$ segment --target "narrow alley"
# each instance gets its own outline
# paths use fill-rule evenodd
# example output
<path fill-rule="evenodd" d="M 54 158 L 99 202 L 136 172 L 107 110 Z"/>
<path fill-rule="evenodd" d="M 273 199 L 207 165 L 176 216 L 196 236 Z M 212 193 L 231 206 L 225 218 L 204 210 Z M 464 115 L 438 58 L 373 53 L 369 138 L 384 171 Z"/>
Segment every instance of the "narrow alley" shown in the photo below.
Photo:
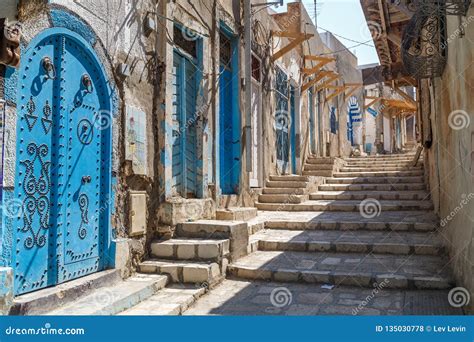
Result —
<path fill-rule="evenodd" d="M 272 315 L 471 315 L 474 311 L 474 131 L 473 62 L 474 10 L 470 0 L 454 1 L 403 0 L 398 1 L 356 0 L 341 4 L 325 1 L 202 0 L 144 1 L 7 0 L 0 13 L 0 107 L 2 140 L 0 254 L 0 315 L 96 316 L 227 315 L 237 316 Z M 327 17 L 334 17 L 339 24 L 328 28 Z"/>

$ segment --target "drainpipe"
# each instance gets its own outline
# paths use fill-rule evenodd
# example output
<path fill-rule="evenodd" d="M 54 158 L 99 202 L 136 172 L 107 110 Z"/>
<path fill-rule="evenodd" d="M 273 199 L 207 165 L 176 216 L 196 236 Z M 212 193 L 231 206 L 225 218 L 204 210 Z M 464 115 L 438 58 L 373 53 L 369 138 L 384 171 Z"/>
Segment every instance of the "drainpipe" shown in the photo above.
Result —
<path fill-rule="evenodd" d="M 250 0 L 244 0 L 244 31 L 245 55 L 244 59 L 245 63 L 245 82 L 244 80 L 245 88 L 245 130 L 246 162 L 246 172 L 252 172 L 252 128 L 251 123 L 252 119 L 251 112 L 251 41 L 251 7 Z"/>

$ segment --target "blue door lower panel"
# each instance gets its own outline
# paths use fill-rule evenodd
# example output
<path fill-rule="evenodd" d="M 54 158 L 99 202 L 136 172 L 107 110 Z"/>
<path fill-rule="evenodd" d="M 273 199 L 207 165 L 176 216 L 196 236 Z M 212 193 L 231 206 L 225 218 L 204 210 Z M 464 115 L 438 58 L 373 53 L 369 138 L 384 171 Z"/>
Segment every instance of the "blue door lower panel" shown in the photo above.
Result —
<path fill-rule="evenodd" d="M 95 272 L 103 268 L 104 243 L 109 227 L 108 206 L 110 191 L 110 103 L 106 81 L 100 66 L 90 51 L 84 47 L 83 42 L 65 34 L 51 34 L 29 47 L 22 57 L 22 64 L 18 116 L 16 183 L 15 196 L 23 203 L 21 215 L 14 222 L 15 243 L 14 247 L 15 293 L 21 294 L 56 284 Z"/>
<path fill-rule="evenodd" d="M 197 69 L 194 62 L 176 52 L 174 53 L 173 76 L 173 130 L 172 153 L 172 185 L 173 193 L 188 198 L 197 196 L 198 183 L 197 178 L 197 122 L 198 120 L 196 108 L 197 88 Z"/>

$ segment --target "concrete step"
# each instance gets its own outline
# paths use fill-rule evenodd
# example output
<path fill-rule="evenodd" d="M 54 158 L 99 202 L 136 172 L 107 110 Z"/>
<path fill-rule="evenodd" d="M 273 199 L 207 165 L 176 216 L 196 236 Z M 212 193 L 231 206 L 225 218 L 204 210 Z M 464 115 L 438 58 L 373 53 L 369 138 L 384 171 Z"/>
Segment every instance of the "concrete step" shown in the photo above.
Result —
<path fill-rule="evenodd" d="M 230 207 L 228 208 L 216 209 L 216 220 L 241 221 L 249 221 L 257 216 L 257 209 L 253 207 Z"/>
<path fill-rule="evenodd" d="M 151 255 L 156 258 L 180 260 L 208 260 L 219 261 L 230 253 L 230 241 L 227 239 L 214 240 L 204 239 L 169 239 L 171 240 L 156 241 L 151 244 Z"/>
<path fill-rule="evenodd" d="M 300 204 L 284 204 L 262 203 L 257 203 L 256 205 L 259 210 L 276 211 L 332 211 L 355 212 L 359 212 L 360 210 L 361 201 L 340 200 L 330 201 L 317 200 L 319 201 L 310 200 Z M 380 201 L 376 212 L 391 211 L 422 210 L 433 210 L 433 205 L 431 201 Z"/>
<path fill-rule="evenodd" d="M 307 195 L 285 194 L 261 194 L 263 195 L 259 195 L 259 202 L 264 203 L 293 203 L 295 204 L 302 203 L 308 200 L 309 197 Z"/>
<path fill-rule="evenodd" d="M 212 262 L 207 263 L 205 262 L 183 261 L 175 260 L 151 259 L 140 263 L 138 268 L 140 272 L 148 274 L 160 274 L 169 276 L 170 280 L 175 283 L 214 284 L 220 281 L 225 272 L 218 263 Z"/>
<path fill-rule="evenodd" d="M 387 231 L 322 231 L 272 230 L 270 229 L 257 233 L 252 238 L 258 240 L 258 248 L 262 251 L 287 251 L 310 252 L 330 252 L 353 253 L 369 253 L 411 255 L 441 255 L 445 252 L 440 239 L 436 233 L 399 232 Z"/>
<path fill-rule="evenodd" d="M 266 187 L 271 188 L 300 188 L 304 189 L 309 185 L 305 182 L 295 181 L 267 181 L 266 183 Z"/>
<path fill-rule="evenodd" d="M 239 257 L 246 254 L 248 244 L 249 232 L 249 226 L 247 222 L 240 221 L 206 220 L 198 220 L 200 221 L 181 223 L 176 226 L 176 238 L 190 238 L 213 239 L 230 239 L 230 257 L 231 259 Z"/>
<path fill-rule="evenodd" d="M 281 182 L 307 182 L 309 181 L 309 177 L 294 175 L 271 175 L 269 178 L 270 181 Z"/>
<path fill-rule="evenodd" d="M 280 212 L 277 214 L 274 212 L 268 212 L 268 217 L 265 224 L 266 229 L 300 230 L 347 230 L 356 231 L 360 230 L 381 231 L 395 231 L 424 232 L 436 231 L 440 219 L 433 212 L 423 211 L 385 211 L 374 217 L 362 217 L 359 212 Z M 263 211 L 261 215 L 267 215 Z"/>
<path fill-rule="evenodd" d="M 454 283 L 447 269 L 448 260 L 437 256 L 424 256 L 417 255 L 403 256 L 372 254 L 336 253 L 282 252 L 278 251 L 259 251 L 245 257 L 230 265 L 228 269 L 230 275 L 240 278 L 258 280 L 267 280 L 285 282 L 295 282 L 318 283 L 341 285 L 350 285 L 362 287 L 373 287 L 374 283 L 384 282 L 384 287 L 389 288 L 445 289 L 452 287 Z"/>
<path fill-rule="evenodd" d="M 327 170 L 332 171 L 334 168 L 335 167 L 331 164 L 312 164 L 306 163 L 304 166 L 304 170 L 307 171 L 323 171 Z"/>
<path fill-rule="evenodd" d="M 416 154 L 412 153 L 405 153 L 407 154 L 395 155 L 381 155 L 375 156 L 355 157 L 348 157 L 343 159 L 346 161 L 358 161 L 362 160 L 369 161 L 385 161 L 406 160 L 412 160 Z"/>
<path fill-rule="evenodd" d="M 319 186 L 319 190 L 324 191 L 408 191 L 412 191 L 425 190 L 426 188 L 425 184 L 419 183 L 412 183 L 410 184 L 324 184 Z"/>
<path fill-rule="evenodd" d="M 392 191 L 317 191 L 319 192 L 310 195 L 310 200 L 362 200 L 370 198 L 372 199 L 381 200 L 427 200 L 431 198 L 429 192 L 423 191 L 400 191 L 396 192 Z"/>
<path fill-rule="evenodd" d="M 411 167 L 409 166 L 392 166 L 388 167 L 382 166 L 375 166 L 357 167 L 352 166 L 348 167 L 344 167 L 339 170 L 342 172 L 373 172 L 402 171 L 415 171 L 422 170 L 422 166 Z"/>
<path fill-rule="evenodd" d="M 335 158 L 331 158 L 329 157 L 323 158 L 319 157 L 309 156 L 306 161 L 307 164 L 329 164 L 333 165 L 335 161 Z"/>
<path fill-rule="evenodd" d="M 414 171 L 374 171 L 352 172 L 336 172 L 332 175 L 337 178 L 342 178 L 349 177 L 347 178 L 356 177 L 406 177 L 423 176 L 424 172 L 423 170 L 418 170 Z"/>
<path fill-rule="evenodd" d="M 47 312 L 55 310 L 68 305 L 74 302 L 80 298 L 84 297 L 101 288 L 114 285 L 122 281 L 119 270 L 108 270 L 96 273 L 80 278 L 52 287 L 15 297 L 13 305 L 10 315 L 41 315 Z"/>
<path fill-rule="evenodd" d="M 167 285 L 168 280 L 166 276 L 138 274 L 126 280 L 111 286 L 95 290 L 89 295 L 80 299 L 75 301 L 69 305 L 65 306 L 53 311 L 48 312 L 47 315 L 62 316 L 80 315 L 82 316 L 105 315 L 114 315 L 132 307 L 155 294 L 155 293 Z"/>
<path fill-rule="evenodd" d="M 177 315 L 181 315 L 208 291 L 205 286 L 196 287 L 195 285 L 179 284 L 172 284 L 167 287 L 159 291 L 154 295 L 135 306 L 127 310 L 120 313 L 119 315 L 130 316 L 154 316 Z"/>
<path fill-rule="evenodd" d="M 302 195 L 306 194 L 306 190 L 305 189 L 297 188 L 264 188 L 263 190 L 263 194 L 278 194 L 297 195 Z"/>
<path fill-rule="evenodd" d="M 327 184 L 392 184 L 402 183 L 400 184 L 413 183 L 424 184 L 424 177 L 420 176 L 416 176 L 414 177 L 350 177 L 342 178 L 344 177 L 329 178 L 326 180 Z"/>
<path fill-rule="evenodd" d="M 302 172 L 303 174 L 303 175 L 319 177 L 332 177 L 333 175 L 333 171 L 331 170 L 313 171 L 306 171 L 306 170 Z"/>

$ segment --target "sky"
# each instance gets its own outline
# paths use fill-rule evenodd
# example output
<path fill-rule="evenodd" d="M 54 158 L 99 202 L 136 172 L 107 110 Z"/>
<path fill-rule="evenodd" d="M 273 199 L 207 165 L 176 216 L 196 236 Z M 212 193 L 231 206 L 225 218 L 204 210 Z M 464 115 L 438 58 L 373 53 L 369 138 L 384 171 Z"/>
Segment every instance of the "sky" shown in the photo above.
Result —
<path fill-rule="evenodd" d="M 318 19 L 318 27 L 320 32 L 324 32 L 324 29 L 349 39 L 344 39 L 340 37 L 336 37 L 357 56 L 359 65 L 379 63 L 379 61 L 361 6 L 359 0 L 317 0 Z M 314 0 L 302 0 L 309 14 L 314 18 Z M 286 11 L 286 5 L 276 10 L 279 11 Z M 285 0 L 285 4 L 289 2 L 293 2 L 296 0 Z M 359 45 L 359 41 L 366 44 Z"/>

